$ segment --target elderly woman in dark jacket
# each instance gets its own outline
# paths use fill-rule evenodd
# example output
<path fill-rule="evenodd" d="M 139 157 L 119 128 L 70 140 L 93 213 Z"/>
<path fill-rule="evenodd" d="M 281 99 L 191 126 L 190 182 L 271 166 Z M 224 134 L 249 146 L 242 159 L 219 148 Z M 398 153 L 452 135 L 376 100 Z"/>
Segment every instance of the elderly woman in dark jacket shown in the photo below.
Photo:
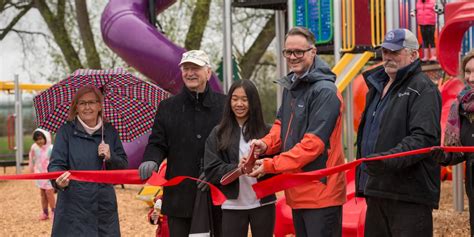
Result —
<path fill-rule="evenodd" d="M 103 105 L 103 97 L 100 91 L 92 86 L 84 86 L 78 90 L 72 100 L 68 120 L 57 132 L 55 143 L 48 168 L 48 172 L 59 171 L 66 171 L 52 183 L 58 191 L 58 198 L 52 232 L 52 236 L 120 236 L 120 232 L 116 198 L 115 191 L 113 185 L 107 184 L 74 181 L 69 179 L 70 174 L 67 170 L 80 170 L 123 169 L 128 167 L 127 157 L 125 153 L 117 131 L 112 125 L 102 120 Z"/>
<path fill-rule="evenodd" d="M 248 80 L 235 81 L 229 90 L 221 122 L 214 128 L 206 142 L 204 161 L 204 165 L 206 176 L 213 184 L 219 184 L 222 177 L 228 172 L 233 170 L 239 166 L 243 165 L 243 158 L 248 156 L 251 139 L 257 139 L 262 137 L 268 132 L 268 128 L 264 123 L 258 91 L 253 83 Z M 222 231 L 224 236 L 246 237 L 248 234 L 248 229 L 249 223 L 251 228 L 252 236 L 272 236 L 273 234 L 275 215 L 275 195 L 270 195 L 261 199 L 257 199 L 256 194 L 250 186 L 259 181 L 255 178 L 243 175 L 228 185 L 219 187 L 228 199 L 222 206 Z"/>
<path fill-rule="evenodd" d="M 462 72 L 464 76 L 464 80 L 466 87 L 462 90 L 458 96 L 457 101 L 454 102 L 451 108 L 446 125 L 444 146 L 474 146 L 474 61 L 474 50 L 472 50 L 462 59 Z M 474 194 L 473 185 L 474 153 L 445 153 L 440 149 L 434 149 L 432 153 L 433 158 L 437 159 L 440 164 L 444 166 L 457 164 L 466 161 L 466 168 L 465 185 L 466 191 L 469 201 L 469 208 L 470 220 L 471 236 L 474 236 Z"/>

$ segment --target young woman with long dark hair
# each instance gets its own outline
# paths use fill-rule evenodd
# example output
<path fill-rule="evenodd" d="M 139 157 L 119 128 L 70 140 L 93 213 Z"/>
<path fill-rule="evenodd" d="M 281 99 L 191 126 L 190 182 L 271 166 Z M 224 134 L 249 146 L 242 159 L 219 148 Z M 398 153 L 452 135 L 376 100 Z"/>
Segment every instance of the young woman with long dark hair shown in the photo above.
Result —
<path fill-rule="evenodd" d="M 267 134 L 269 128 L 264 121 L 258 91 L 254 84 L 248 80 L 241 80 L 233 83 L 228 93 L 221 122 L 214 128 L 207 140 L 204 159 L 204 164 L 206 176 L 211 183 L 218 185 L 222 177 L 230 171 L 242 166 L 244 162 L 244 158 L 248 156 L 250 149 L 250 141 L 253 139 L 258 139 Z M 228 199 L 222 204 L 223 215 L 222 220 L 223 236 L 240 237 L 246 237 L 248 234 L 248 227 L 250 223 L 252 236 L 272 236 L 273 234 L 275 215 L 275 195 L 270 195 L 261 199 L 257 199 L 256 195 L 251 186 L 261 180 L 269 177 L 264 176 L 259 179 L 243 175 L 236 180 L 227 185 L 219 186 Z"/>

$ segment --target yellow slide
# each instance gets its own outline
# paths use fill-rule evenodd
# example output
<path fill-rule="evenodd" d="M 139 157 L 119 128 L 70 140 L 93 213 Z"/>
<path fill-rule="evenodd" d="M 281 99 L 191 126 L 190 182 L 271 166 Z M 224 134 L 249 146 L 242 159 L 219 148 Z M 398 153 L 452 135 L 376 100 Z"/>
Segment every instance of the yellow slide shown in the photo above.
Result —
<path fill-rule="evenodd" d="M 375 54 L 369 51 L 362 53 L 345 53 L 344 55 L 334 67 L 332 70 L 337 76 L 336 85 L 339 91 L 342 93 L 349 84 L 357 75 L 363 67 Z"/>

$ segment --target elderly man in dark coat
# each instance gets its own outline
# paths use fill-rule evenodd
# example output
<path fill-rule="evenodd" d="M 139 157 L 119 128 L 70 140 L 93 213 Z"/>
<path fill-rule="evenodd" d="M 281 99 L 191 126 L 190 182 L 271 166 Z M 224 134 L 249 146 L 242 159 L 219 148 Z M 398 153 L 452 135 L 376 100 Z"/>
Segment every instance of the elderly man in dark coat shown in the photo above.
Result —
<path fill-rule="evenodd" d="M 166 180 L 179 176 L 199 177 L 204 153 L 205 142 L 212 129 L 216 126 L 222 115 L 225 96 L 212 91 L 207 82 L 211 76 L 211 71 L 209 59 L 206 53 L 200 50 L 192 50 L 183 54 L 180 64 L 183 80 L 185 85 L 180 93 L 160 103 L 148 144 L 145 151 L 143 161 L 139 168 L 141 178 L 146 179 L 150 177 L 153 171 L 157 171 L 163 160 L 167 158 Z M 171 236 L 188 236 L 190 229 L 197 189 L 195 182 L 187 180 L 178 185 L 164 188 L 162 213 L 168 216 L 169 227 Z M 219 227 L 221 223 L 215 223 L 215 228 Z"/>

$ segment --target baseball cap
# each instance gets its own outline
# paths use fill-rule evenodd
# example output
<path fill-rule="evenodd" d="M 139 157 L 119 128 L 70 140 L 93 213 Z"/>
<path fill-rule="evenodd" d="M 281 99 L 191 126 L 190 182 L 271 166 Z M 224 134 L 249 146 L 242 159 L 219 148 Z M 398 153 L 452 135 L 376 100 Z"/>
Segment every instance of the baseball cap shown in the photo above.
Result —
<path fill-rule="evenodd" d="M 415 35 L 410 31 L 406 29 L 400 28 L 399 29 L 395 29 L 390 31 L 385 35 L 385 39 L 381 45 L 382 48 L 384 48 L 388 49 L 392 51 L 396 51 L 405 48 L 411 49 L 415 49 L 415 50 L 419 48 L 419 44 L 417 39 Z"/>
<path fill-rule="evenodd" d="M 184 53 L 183 52 L 182 58 L 179 64 L 180 67 L 183 63 L 187 63 L 187 62 L 195 64 L 202 67 L 203 66 L 210 66 L 210 61 L 208 56 L 204 51 L 200 50 L 191 50 Z"/>

